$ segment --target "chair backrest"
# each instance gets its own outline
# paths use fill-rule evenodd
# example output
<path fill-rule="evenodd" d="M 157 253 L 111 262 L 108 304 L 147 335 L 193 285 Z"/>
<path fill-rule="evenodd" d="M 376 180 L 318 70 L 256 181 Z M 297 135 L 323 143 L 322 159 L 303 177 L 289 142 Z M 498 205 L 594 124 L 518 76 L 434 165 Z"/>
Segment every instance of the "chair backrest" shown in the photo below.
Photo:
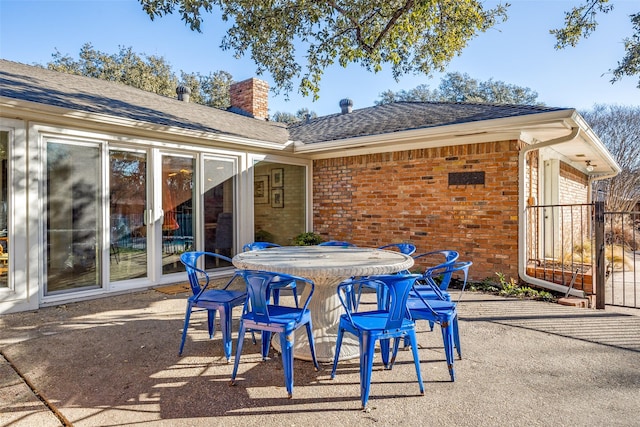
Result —
<path fill-rule="evenodd" d="M 245 244 L 243 247 L 243 251 L 257 250 L 261 250 L 272 247 L 280 247 L 280 245 L 274 243 L 268 242 L 253 242 L 251 243 Z"/>
<path fill-rule="evenodd" d="M 355 247 L 356 245 L 349 242 L 344 241 L 340 241 L 332 240 L 331 241 L 323 242 L 318 245 L 321 246 L 331 246 L 350 247 Z"/>
<path fill-rule="evenodd" d="M 433 251 L 413 256 L 414 260 L 419 262 L 421 260 L 423 265 L 426 262 L 432 263 L 425 268 L 425 272 L 426 274 L 429 270 L 438 269 L 439 274 L 429 277 L 439 283 L 440 289 L 445 290 L 448 288 L 451 278 L 451 273 L 446 271 L 440 271 L 441 268 L 455 263 L 459 257 L 459 253 L 454 250 L 439 250 L 437 251 Z"/>
<path fill-rule="evenodd" d="M 382 292 L 387 300 L 385 304 L 386 306 L 383 310 L 376 304 L 374 309 L 369 311 L 377 313 L 386 312 L 387 316 L 385 330 L 397 328 L 401 326 L 404 319 L 408 318 L 407 303 L 409 292 L 413 287 L 414 283 L 422 276 L 414 274 L 397 274 L 393 275 L 387 275 L 371 276 L 364 278 L 345 281 L 338 286 L 338 294 L 340 301 L 353 324 L 351 315 L 356 312 L 361 313 L 366 313 L 367 311 L 362 310 L 362 304 L 360 304 L 360 298 L 364 289 L 375 289 L 378 294 Z"/>
<path fill-rule="evenodd" d="M 473 263 L 470 261 L 458 261 L 452 264 L 430 268 L 426 271 L 423 276 L 425 280 L 440 297 L 443 297 L 442 290 L 443 290 L 442 283 L 438 284 L 436 278 L 441 276 L 448 278 L 447 286 L 448 286 L 452 277 L 456 273 L 461 273 L 463 277 L 463 283 L 460 294 L 458 297 L 456 303 L 460 299 L 466 287 L 468 277 L 469 269 Z"/>
<path fill-rule="evenodd" d="M 438 250 L 419 254 L 417 255 L 413 255 L 414 260 L 418 260 L 423 259 L 431 260 L 442 257 L 444 261 L 439 261 L 434 265 L 439 265 L 452 263 L 456 261 L 459 257 L 459 253 L 454 250 Z"/>
<path fill-rule="evenodd" d="M 301 309 L 300 318 L 303 314 L 304 310 L 306 310 L 314 291 L 314 282 L 308 279 L 296 276 L 281 273 L 253 270 L 241 270 L 238 272 L 244 279 L 246 284 L 247 296 L 247 304 L 245 304 L 245 312 L 249 311 L 253 313 L 255 321 L 263 323 L 269 323 L 269 318 L 268 289 L 272 281 L 276 279 L 286 281 L 293 281 L 306 284 L 311 287 L 304 304 Z"/>
<path fill-rule="evenodd" d="M 390 244 L 378 247 L 378 249 L 394 249 L 406 255 L 412 255 L 417 250 L 416 246 L 410 243 L 392 243 L 394 244 Z"/>
<path fill-rule="evenodd" d="M 210 256 L 218 258 L 231 263 L 231 259 L 223 255 L 209 252 L 197 251 L 192 251 L 188 252 L 185 252 L 180 255 L 180 260 L 185 266 L 192 292 L 195 295 L 199 295 L 208 287 L 210 279 L 208 273 L 204 270 L 198 267 L 198 260 L 203 256 Z M 235 278 L 235 274 L 229 282 L 230 283 Z M 205 283 L 200 283 L 202 279 Z"/>

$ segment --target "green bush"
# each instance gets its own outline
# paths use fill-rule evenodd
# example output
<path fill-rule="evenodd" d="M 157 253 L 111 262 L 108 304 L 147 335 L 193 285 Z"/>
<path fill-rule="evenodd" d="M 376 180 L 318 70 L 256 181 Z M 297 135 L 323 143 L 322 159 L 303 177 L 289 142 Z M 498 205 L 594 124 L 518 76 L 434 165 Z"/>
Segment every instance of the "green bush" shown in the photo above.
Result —
<path fill-rule="evenodd" d="M 515 279 L 511 278 L 507 280 L 506 276 L 502 273 L 497 272 L 498 281 L 497 283 L 494 279 L 488 278 L 479 283 L 470 283 L 470 290 L 486 292 L 505 296 L 521 298 L 527 298 L 551 302 L 555 302 L 556 298 L 552 293 L 541 290 L 537 290 L 527 286 L 520 286 Z"/>
<path fill-rule="evenodd" d="M 309 246 L 316 245 L 323 242 L 323 240 L 321 236 L 315 233 L 311 232 L 306 232 L 298 235 L 293 239 L 293 244 L 296 246 Z"/>

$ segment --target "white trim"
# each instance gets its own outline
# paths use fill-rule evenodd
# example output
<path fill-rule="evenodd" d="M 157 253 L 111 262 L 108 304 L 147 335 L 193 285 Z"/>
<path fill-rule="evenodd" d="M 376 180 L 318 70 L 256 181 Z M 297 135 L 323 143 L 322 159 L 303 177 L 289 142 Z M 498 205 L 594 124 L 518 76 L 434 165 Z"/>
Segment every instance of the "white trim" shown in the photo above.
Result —
<path fill-rule="evenodd" d="M 28 211 L 29 207 L 28 200 L 29 193 L 28 188 L 31 183 L 22 171 L 26 171 L 28 155 L 27 127 L 25 122 L 19 120 L 0 118 L 0 130 L 8 132 L 7 173 L 7 189 L 8 205 L 7 214 L 8 276 L 8 286 L 0 288 L 0 313 L 4 313 L 36 309 L 38 303 L 37 288 L 30 279 L 28 256 L 29 240 Z"/>
<path fill-rule="evenodd" d="M 214 143 L 238 145 L 244 148 L 277 150 L 281 151 L 287 149 L 293 142 L 289 140 L 282 143 L 259 140 L 250 138 L 221 133 L 191 130 L 177 127 L 150 123 L 128 118 L 115 116 L 108 114 L 80 111 L 5 97 L 0 97 L 0 108 L 5 109 L 19 110 L 18 115 L 24 120 L 63 122 L 57 126 L 65 126 L 86 128 L 88 122 L 99 131 L 105 131 L 116 132 L 115 128 L 122 128 L 117 131 L 144 138 L 154 135 L 162 134 L 164 139 L 175 142 L 187 139 L 192 139 L 194 144 Z"/>

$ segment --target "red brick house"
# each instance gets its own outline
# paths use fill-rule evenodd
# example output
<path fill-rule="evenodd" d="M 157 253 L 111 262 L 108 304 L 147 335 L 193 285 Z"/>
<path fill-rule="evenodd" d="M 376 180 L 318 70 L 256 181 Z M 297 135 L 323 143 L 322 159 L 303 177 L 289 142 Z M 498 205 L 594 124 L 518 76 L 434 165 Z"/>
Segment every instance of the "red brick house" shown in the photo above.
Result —
<path fill-rule="evenodd" d="M 185 102 L 184 91 L 177 90 L 182 100 L 163 97 L 117 84 L 0 60 L 0 148 L 1 160 L 0 193 L 4 208 L 0 214 L 8 256 L 0 275 L 0 312 L 18 311 L 176 282 L 185 278 L 178 254 L 193 247 L 232 255 L 259 236 L 287 245 L 299 233 L 313 230 L 327 239 L 347 240 L 364 247 L 409 240 L 422 252 L 444 248 L 458 249 L 462 258 L 474 261 L 471 278 L 480 280 L 499 272 L 536 283 L 541 280 L 527 277 L 525 249 L 532 229 L 524 214 L 527 205 L 589 202 L 591 181 L 618 174 L 619 166 L 575 109 L 533 106 L 439 103 L 398 103 L 352 110 L 346 101 L 341 112 L 288 126 L 268 121 L 268 85 L 251 78 L 231 87 L 232 109 L 225 111 Z M 206 266 L 226 275 L 230 265 Z"/>

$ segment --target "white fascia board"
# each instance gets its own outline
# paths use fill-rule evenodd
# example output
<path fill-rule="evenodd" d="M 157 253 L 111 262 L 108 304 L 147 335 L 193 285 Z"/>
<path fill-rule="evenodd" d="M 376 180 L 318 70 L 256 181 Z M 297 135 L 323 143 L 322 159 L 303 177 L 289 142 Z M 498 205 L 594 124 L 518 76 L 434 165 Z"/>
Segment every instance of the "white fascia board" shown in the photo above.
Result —
<path fill-rule="evenodd" d="M 610 166 L 614 174 L 620 173 L 622 169 L 618 164 L 604 144 L 582 117 L 577 111 L 574 116 L 574 120 L 580 127 L 590 146 L 591 146 L 600 154 L 602 159 Z"/>
<path fill-rule="evenodd" d="M 344 156 L 347 149 L 349 155 L 357 155 L 365 153 L 386 152 L 391 148 L 396 152 L 401 144 L 402 149 L 428 148 L 446 145 L 459 145 L 467 143 L 486 142 L 511 139 L 519 139 L 525 129 L 528 135 L 527 140 L 532 140 L 535 132 L 532 128 L 537 127 L 557 127 L 558 133 L 563 134 L 570 128 L 570 122 L 574 110 L 561 110 L 551 112 L 521 116 L 425 128 L 322 142 L 306 144 L 298 142 L 294 143 L 294 153 L 301 154 L 309 154 L 312 159 L 328 158 Z"/>
<path fill-rule="evenodd" d="M 201 144 L 209 142 L 237 145 L 260 149 L 283 151 L 291 145 L 293 141 L 288 141 L 284 144 L 241 137 L 227 134 L 197 131 L 170 126 L 158 125 L 142 121 L 98 113 L 90 113 L 47 105 L 0 97 L 0 109 L 3 116 L 24 120 L 39 121 L 45 121 L 49 123 L 53 123 L 112 132 L 123 133 L 123 129 L 127 129 L 126 133 L 158 139 L 158 134 L 162 135 L 161 139 L 170 139 L 184 142 L 185 138 L 191 139 Z M 12 111 L 11 115 L 6 113 Z"/>

